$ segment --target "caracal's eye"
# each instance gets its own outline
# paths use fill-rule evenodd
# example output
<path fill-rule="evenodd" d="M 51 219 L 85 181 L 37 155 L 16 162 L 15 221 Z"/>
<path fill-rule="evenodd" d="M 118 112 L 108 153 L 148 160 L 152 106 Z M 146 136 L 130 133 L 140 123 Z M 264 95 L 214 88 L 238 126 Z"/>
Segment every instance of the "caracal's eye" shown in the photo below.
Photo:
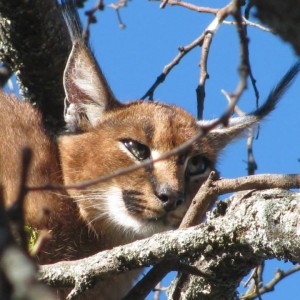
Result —
<path fill-rule="evenodd" d="M 123 139 L 122 142 L 129 151 L 139 160 L 144 160 L 150 158 L 151 153 L 149 147 L 134 140 L 128 139 Z"/>
<path fill-rule="evenodd" d="M 207 169 L 209 164 L 207 159 L 200 155 L 196 155 L 196 156 L 191 157 L 188 161 L 186 169 L 186 176 L 188 177 L 192 176 L 199 175 L 203 174 Z"/>

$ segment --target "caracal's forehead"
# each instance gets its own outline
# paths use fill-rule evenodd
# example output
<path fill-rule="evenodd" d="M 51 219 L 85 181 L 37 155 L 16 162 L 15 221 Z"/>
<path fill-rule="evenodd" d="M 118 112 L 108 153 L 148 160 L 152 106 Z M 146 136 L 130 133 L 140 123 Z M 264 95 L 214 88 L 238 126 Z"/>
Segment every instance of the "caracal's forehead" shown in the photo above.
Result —
<path fill-rule="evenodd" d="M 184 110 L 178 107 L 155 102 L 137 101 L 125 105 L 121 108 L 104 114 L 104 116 L 100 126 L 109 126 L 116 137 L 126 137 L 147 143 L 151 142 L 153 147 L 162 149 L 164 148 L 169 149 L 181 144 L 188 139 L 195 135 L 199 129 L 193 116 Z"/>

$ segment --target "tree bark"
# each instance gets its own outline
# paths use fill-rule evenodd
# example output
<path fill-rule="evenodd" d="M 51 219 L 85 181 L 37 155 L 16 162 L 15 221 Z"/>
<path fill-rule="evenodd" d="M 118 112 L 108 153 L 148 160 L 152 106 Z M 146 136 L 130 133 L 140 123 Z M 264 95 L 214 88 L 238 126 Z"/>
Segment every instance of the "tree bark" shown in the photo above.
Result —
<path fill-rule="evenodd" d="M 158 263 L 165 259 L 179 259 L 183 263 L 189 265 L 195 264 L 202 275 L 190 277 L 189 285 L 181 276 L 170 293 L 170 299 L 234 299 L 235 291 L 241 279 L 254 266 L 266 259 L 274 258 L 300 262 L 300 194 L 276 189 L 272 190 L 243 192 L 232 195 L 225 213 L 222 209 L 228 204 L 221 205 L 209 215 L 206 223 L 195 227 L 156 235 L 150 238 L 100 253 L 80 261 L 61 262 L 54 265 L 40 266 L 40 279 L 52 286 L 74 286 L 82 292 L 96 281 L 118 273 Z M 21 94 L 27 99 L 38 106 L 44 117 L 46 128 L 55 135 L 64 125 L 63 116 L 63 105 L 64 93 L 62 83 L 62 75 L 71 45 L 70 39 L 61 14 L 55 0 L 24 1 L 20 0 L 1 0 L 0 5 L 0 60 L 14 71 L 19 81 Z M 300 18 L 300 1 L 289 1 L 269 0 L 263 1 L 251 0 L 257 9 L 257 16 L 283 38 L 293 45 L 296 52 L 300 54 L 299 22 Z M 182 289 L 178 296 L 178 287 Z"/>
<path fill-rule="evenodd" d="M 70 37 L 68 33 L 60 10 L 55 0 L 39 0 L 33 1 L 11 0 L 2 0 L 0 4 L 0 61 L 8 65 L 13 70 L 17 77 L 22 96 L 37 106 L 43 114 L 43 118 L 47 129 L 52 133 L 56 133 L 63 128 L 64 124 L 63 118 L 64 96 L 62 81 L 63 72 L 71 45 Z"/>
<path fill-rule="evenodd" d="M 291 1 L 271 0 L 251 0 L 251 3 L 256 7 L 257 11 L 256 16 L 264 23 L 274 30 L 274 32 L 280 36 L 284 40 L 291 44 L 298 55 L 300 54 L 300 30 L 299 32 L 300 24 L 300 0 Z"/>
<path fill-rule="evenodd" d="M 197 268 L 204 276 L 191 277 L 191 283 L 183 286 L 181 299 L 220 299 L 225 300 L 234 298 L 236 288 L 242 278 L 254 267 L 266 259 L 274 258 L 296 262 L 300 262 L 300 232 L 299 228 L 300 220 L 300 194 L 284 190 L 274 189 L 273 190 L 240 192 L 235 194 L 228 200 L 228 206 L 225 213 L 224 208 L 227 204 L 219 205 L 213 212 L 208 214 L 207 223 L 186 229 L 157 234 L 150 238 L 102 252 L 80 261 L 60 262 L 56 264 L 41 266 L 40 271 L 40 279 L 47 284 L 54 286 L 74 286 L 82 292 L 97 280 L 101 280 L 118 273 L 155 264 L 165 259 L 179 259 L 182 263 L 190 265 L 196 262 Z M 169 299 L 174 299 L 172 294 Z"/>

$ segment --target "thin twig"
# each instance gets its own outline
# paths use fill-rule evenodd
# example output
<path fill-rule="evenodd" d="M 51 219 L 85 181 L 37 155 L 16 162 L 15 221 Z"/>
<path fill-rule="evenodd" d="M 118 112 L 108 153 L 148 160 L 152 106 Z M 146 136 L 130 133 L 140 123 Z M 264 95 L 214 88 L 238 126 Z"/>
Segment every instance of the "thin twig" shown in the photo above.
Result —
<path fill-rule="evenodd" d="M 104 10 L 104 5 L 103 0 L 98 0 L 98 1 L 91 9 L 86 11 L 85 14 L 88 18 L 84 29 L 82 34 L 84 39 L 87 40 L 89 39 L 90 33 L 90 25 L 97 22 L 97 20 L 95 14 L 98 10 Z"/>
<path fill-rule="evenodd" d="M 198 38 L 188 45 L 183 47 L 182 46 L 178 48 L 179 52 L 175 58 L 168 64 L 164 67 L 162 73 L 158 76 L 156 80 L 153 84 L 148 90 L 140 99 L 144 99 L 148 98 L 149 100 L 153 100 L 154 98 L 154 93 L 157 87 L 162 83 L 163 83 L 167 76 L 172 70 L 175 66 L 179 64 L 182 58 L 193 49 L 197 46 L 201 45 L 205 36 L 205 33 L 202 33 Z"/>
<path fill-rule="evenodd" d="M 180 225 L 180 228 L 186 228 L 195 225 L 199 224 L 203 219 L 206 213 L 210 207 L 216 199 L 218 195 L 218 191 L 212 188 L 213 183 L 216 178 L 215 172 L 211 172 L 210 176 L 208 178 L 205 182 L 200 188 L 196 195 L 191 204 Z"/>
<path fill-rule="evenodd" d="M 203 118 L 204 103 L 205 95 L 205 83 L 206 81 L 209 77 L 207 70 L 207 64 L 209 51 L 213 36 L 213 32 L 207 32 L 203 42 L 202 49 L 200 65 L 200 75 L 199 84 L 196 90 L 197 100 L 197 116 L 198 120 L 199 120 Z"/>
<path fill-rule="evenodd" d="M 257 170 L 257 166 L 253 153 L 254 130 L 254 129 L 250 127 L 249 129 L 248 127 L 248 136 L 246 146 L 247 144 L 247 155 L 248 153 L 247 167 L 248 175 L 254 175 L 256 170 Z M 241 116 L 245 116 L 246 114 L 237 106 L 236 105 L 234 110 L 237 115 Z M 231 103 L 231 99 L 229 94 L 224 90 L 221 90 L 221 91 L 225 96 L 229 103 Z"/>
<path fill-rule="evenodd" d="M 236 22 L 236 27 L 238 35 L 240 42 L 240 62 L 239 66 L 240 84 L 239 86 L 241 93 L 246 89 L 247 85 L 247 78 L 249 74 L 249 59 L 248 38 L 244 30 L 241 13 L 240 5 L 240 1 L 238 0 L 233 0 L 232 4 L 232 15 Z"/>
<path fill-rule="evenodd" d="M 161 282 L 159 282 L 155 288 L 154 291 L 153 300 L 160 300 L 160 295 L 162 290 L 161 289 Z"/>
<path fill-rule="evenodd" d="M 244 17 L 242 17 L 243 19 L 243 25 L 245 25 L 257 28 L 261 30 L 266 32 L 273 33 L 273 30 L 262 25 L 261 24 L 250 21 Z M 236 22 L 232 21 L 223 21 L 223 24 L 228 25 L 232 25 L 236 26 Z"/>
<path fill-rule="evenodd" d="M 249 19 L 250 9 L 251 9 L 251 5 L 247 5 L 246 9 L 245 10 L 244 16 L 242 16 L 245 33 L 247 36 L 248 32 L 248 26 L 254 26 L 255 23 L 251 23 L 248 19 Z M 251 64 L 249 62 L 249 73 L 252 86 L 255 94 L 256 100 L 256 107 L 258 107 L 259 99 L 259 92 L 256 84 L 256 80 L 254 77 L 252 70 Z M 250 62 L 250 58 L 248 58 L 249 60 Z"/>
<path fill-rule="evenodd" d="M 166 276 L 170 271 L 171 270 L 176 270 L 175 265 L 179 264 L 178 263 L 177 261 L 164 261 L 158 264 L 149 271 L 142 280 L 140 280 L 122 300 L 129 300 L 133 299 L 137 300 L 141 300 L 145 299 L 145 296 L 149 294 L 157 284 L 161 281 L 160 279 Z M 154 285 L 153 286 L 153 282 L 158 282 Z"/>
<path fill-rule="evenodd" d="M 169 0 L 162 0 L 162 2 L 160 6 L 161 9 L 164 9 L 167 4 L 168 4 Z"/>
<path fill-rule="evenodd" d="M 128 1 L 126 0 L 120 0 L 120 1 L 113 3 L 107 6 L 114 9 L 116 13 L 120 29 L 125 29 L 126 26 L 121 17 L 120 10 L 122 8 L 126 6 Z"/>
<path fill-rule="evenodd" d="M 149 1 L 158 2 L 162 2 L 160 6 L 160 8 L 164 8 L 166 5 L 167 4 L 171 6 L 180 6 L 197 12 L 202 13 L 208 13 L 215 14 L 218 12 L 219 8 L 203 7 L 198 6 L 193 4 L 182 1 L 174 0 L 151 0 Z"/>
<path fill-rule="evenodd" d="M 255 292 L 248 294 L 242 295 L 241 298 L 242 299 L 248 300 L 257 298 L 260 295 L 262 295 L 269 292 L 274 291 L 275 287 L 280 281 L 289 276 L 299 271 L 300 271 L 300 265 L 298 265 L 294 267 L 286 271 L 285 271 L 278 269 L 274 275 L 274 277 L 265 285 L 259 288 L 257 292 Z"/>
<path fill-rule="evenodd" d="M 208 26 L 201 35 L 188 45 L 183 47 L 179 47 L 179 52 L 175 58 L 167 65 L 164 68 L 161 74 L 157 78 L 153 84 L 143 96 L 141 99 L 149 98 L 149 100 L 153 100 L 155 91 L 158 86 L 163 83 L 167 76 L 172 70 L 175 66 L 179 64 L 182 58 L 193 49 L 198 46 L 202 46 L 205 37 L 207 32 L 215 33 L 226 17 L 230 14 L 232 1 L 223 8 L 218 10 L 214 19 Z"/>

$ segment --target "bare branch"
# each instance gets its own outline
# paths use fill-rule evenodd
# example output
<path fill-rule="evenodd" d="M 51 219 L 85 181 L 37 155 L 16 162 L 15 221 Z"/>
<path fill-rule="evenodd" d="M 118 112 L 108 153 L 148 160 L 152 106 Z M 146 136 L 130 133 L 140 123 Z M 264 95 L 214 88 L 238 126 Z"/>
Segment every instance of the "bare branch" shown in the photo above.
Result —
<path fill-rule="evenodd" d="M 197 116 L 198 120 L 203 118 L 204 101 L 205 97 L 205 83 L 209 76 L 207 70 L 207 64 L 209 51 L 213 36 L 212 32 L 207 32 L 204 39 L 202 47 L 201 59 L 200 64 L 200 77 L 199 84 L 196 90 L 197 100 Z"/>
<path fill-rule="evenodd" d="M 201 222 L 207 211 L 217 198 L 220 195 L 240 191 L 253 189 L 283 188 L 291 188 L 300 187 L 300 175 L 264 175 L 248 176 L 235 179 L 223 179 L 214 181 L 215 174 L 211 174 L 207 181 L 202 185 L 189 208 L 179 228 L 186 228 L 198 224 Z M 138 283 L 130 292 L 126 297 L 126 299 L 131 299 L 139 294 L 139 298 L 133 298 L 136 299 L 143 299 L 154 287 L 170 270 L 170 262 L 165 263 L 164 261 L 155 266 Z M 284 185 L 281 188 L 280 184 Z"/>
<path fill-rule="evenodd" d="M 300 266 L 298 265 L 294 267 L 286 271 L 285 271 L 278 269 L 275 274 L 273 278 L 265 285 L 259 288 L 258 289 L 258 290 L 248 294 L 242 295 L 241 298 L 242 299 L 248 300 L 257 298 L 259 296 L 272 291 L 275 289 L 276 284 L 277 284 L 282 280 L 287 277 L 299 271 L 300 271 Z"/>
<path fill-rule="evenodd" d="M 219 10 L 219 8 L 203 7 L 198 6 L 193 4 L 182 1 L 170 0 L 149 0 L 152 1 L 160 1 L 162 2 L 160 6 L 160 8 L 165 8 L 166 4 L 170 5 L 171 6 L 179 6 L 201 13 L 207 13 L 216 14 Z"/>
<path fill-rule="evenodd" d="M 90 34 L 90 25 L 97 22 L 96 15 L 95 17 L 96 12 L 100 10 L 104 10 L 104 5 L 103 0 L 98 0 L 96 4 L 90 9 L 86 11 L 85 10 L 85 14 L 88 18 L 84 29 L 82 35 L 86 41 L 87 39 L 88 41 Z"/>
<path fill-rule="evenodd" d="M 277 188 L 288 189 L 300 187 L 300 175 L 297 174 L 293 175 L 271 175 L 265 174 L 241 177 L 234 179 L 223 179 L 215 180 L 215 175 L 213 172 L 206 181 L 200 188 L 197 194 L 191 204 L 179 228 L 185 228 L 196 225 L 202 220 L 210 206 L 212 205 L 217 197 L 224 194 L 248 190 L 268 189 Z"/>
<path fill-rule="evenodd" d="M 255 174 L 255 170 L 257 170 L 257 165 L 254 158 L 253 151 L 254 131 L 254 129 L 250 127 L 249 129 L 248 127 L 247 149 L 248 157 L 247 163 L 248 167 L 247 166 L 248 174 L 249 175 L 253 175 Z M 234 111 L 240 116 L 245 116 L 245 113 L 237 106 L 236 105 Z M 229 94 L 224 90 L 221 90 L 221 91 L 225 96 L 229 103 L 231 103 L 231 99 Z"/>
<path fill-rule="evenodd" d="M 50 132 L 55 134 L 62 129 L 64 125 L 63 114 L 63 106 L 64 92 L 61 78 L 71 45 L 67 29 L 56 1 L 51 0 L 37 1 L 28 1 L 11 0 L 7 1 L 0 1 L 0 28 L 1 32 L 0 47 L 0 58 L 1 62 L 9 66 L 16 75 L 20 86 L 20 91 L 22 95 L 36 105 L 42 113 L 44 122 L 46 127 Z M 34 69 L 32 66 L 34 61 Z"/>
<path fill-rule="evenodd" d="M 250 21 L 244 17 L 243 18 L 243 25 L 254 27 L 266 32 L 273 33 L 273 30 L 262 25 L 261 24 Z M 223 24 L 228 25 L 232 25 L 236 26 L 236 22 L 232 21 L 223 21 Z"/>
<path fill-rule="evenodd" d="M 108 6 L 114 9 L 116 13 L 120 29 L 124 29 L 126 26 L 124 22 L 122 20 L 120 12 L 120 9 L 127 6 L 128 1 L 126 0 L 120 0 L 117 2 L 113 3 L 109 5 Z"/>
<path fill-rule="evenodd" d="M 166 8 L 164 7 L 168 4 L 169 0 L 162 0 L 162 2 L 160 6 L 161 9 Z"/>
<path fill-rule="evenodd" d="M 251 284 L 248 290 L 245 294 L 246 296 L 246 294 L 250 295 L 254 293 L 258 293 L 259 288 L 261 285 L 263 281 L 262 277 L 264 269 L 265 264 L 263 261 L 260 265 L 254 268 L 249 278 L 245 284 L 243 285 L 246 286 L 251 282 Z M 260 294 L 259 296 L 258 294 L 259 300 L 261 300 Z"/>
<path fill-rule="evenodd" d="M 284 259 L 300 260 L 298 248 L 300 238 L 297 234 L 297 223 L 293 221 L 300 213 L 299 194 L 276 189 L 277 190 L 236 194 L 230 201 L 225 216 L 224 211 L 220 214 L 216 213 L 210 215 L 206 224 L 202 224 L 196 227 L 167 232 L 162 234 L 157 234 L 150 238 L 102 252 L 79 261 L 60 262 L 52 265 L 41 266 L 40 273 L 41 280 L 52 286 L 72 286 L 76 283 L 82 283 L 82 278 L 85 278 L 84 283 L 86 289 L 96 280 L 103 279 L 126 270 L 130 270 L 157 263 L 165 259 L 180 259 L 202 255 L 210 257 L 209 262 L 213 262 L 212 269 L 217 279 L 221 274 L 214 272 L 216 264 L 223 265 L 219 260 L 226 259 L 231 255 L 233 272 L 237 272 L 234 266 L 239 269 L 239 276 L 249 271 L 249 268 L 267 258 L 275 257 Z M 261 214 L 263 210 L 268 210 L 268 214 Z M 220 253 L 232 253 L 223 257 Z M 257 224 L 261 225 L 258 233 Z M 239 258 L 234 264 L 234 257 Z M 241 264 L 243 259 L 248 264 Z M 272 238 L 276 231 L 276 238 Z"/>
<path fill-rule="evenodd" d="M 230 13 L 231 7 L 231 2 L 223 8 L 218 10 L 215 18 L 204 31 L 201 35 L 188 45 L 183 47 L 179 47 L 179 52 L 175 58 L 167 65 L 164 68 L 161 74 L 159 75 L 154 83 L 141 99 L 149 98 L 149 100 L 153 100 L 153 96 L 156 89 L 165 79 L 174 67 L 180 62 L 183 57 L 193 49 L 198 46 L 202 46 L 205 37 L 207 32 L 211 32 L 213 34 L 216 32 L 223 21 Z"/>

